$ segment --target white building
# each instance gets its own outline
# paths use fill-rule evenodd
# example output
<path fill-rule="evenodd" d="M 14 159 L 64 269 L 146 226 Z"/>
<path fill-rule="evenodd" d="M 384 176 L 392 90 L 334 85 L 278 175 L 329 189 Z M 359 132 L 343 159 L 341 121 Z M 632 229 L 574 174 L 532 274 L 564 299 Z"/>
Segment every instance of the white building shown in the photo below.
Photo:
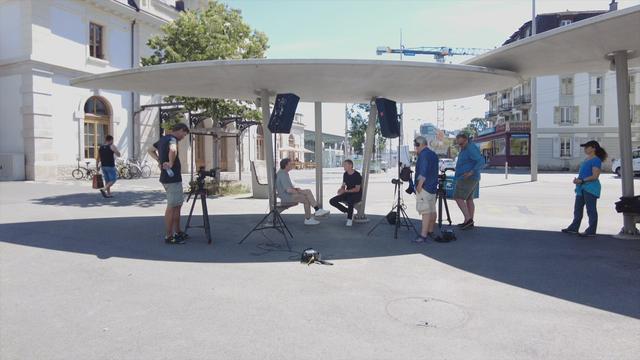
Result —
<path fill-rule="evenodd" d="M 191 8 L 205 5 L 205 0 L 64 0 L 52 1 L 30 0 L 1 0 L 0 5 L 0 103 L 0 162 L 0 180 L 42 180 L 67 176 L 78 162 L 93 161 L 96 149 L 106 134 L 112 134 L 125 159 L 139 157 L 157 137 L 159 132 L 157 110 L 136 112 L 140 105 L 161 101 L 160 97 L 146 96 L 125 92 L 80 89 L 69 86 L 69 80 L 78 76 L 137 67 L 141 57 L 151 55 L 145 44 L 152 35 L 159 33 L 160 27 L 178 16 L 180 7 Z"/>
<path fill-rule="evenodd" d="M 490 126 L 480 137 L 483 141 L 481 147 L 490 164 L 504 164 L 504 157 L 523 155 L 520 164 L 528 166 L 528 142 L 524 137 L 528 137 L 531 105 L 536 109 L 537 118 L 538 142 L 537 152 L 539 170 L 576 170 L 584 158 L 584 154 L 579 145 L 589 140 L 596 140 L 609 152 L 610 160 L 603 165 L 608 171 L 611 167 L 611 159 L 619 157 L 620 151 L 618 136 L 618 120 L 615 72 L 589 74 L 585 73 L 545 76 L 536 78 L 535 104 L 531 104 L 531 84 L 527 81 L 514 87 L 485 95 L 489 103 L 489 111 L 485 114 Z M 539 33 L 604 13 L 606 11 L 594 11 L 574 12 L 569 11 L 557 13 L 543 14 L 536 16 L 536 25 Z M 630 69 L 630 112 L 632 123 L 632 139 L 634 147 L 640 146 L 640 69 Z M 531 35 L 531 21 L 521 26 L 504 44 L 508 44 Z M 508 140 L 511 132 L 520 132 L 521 138 Z M 610 11 L 616 11 L 616 5 L 613 1 L 610 5 Z M 515 163 L 509 159 L 509 164 Z"/>

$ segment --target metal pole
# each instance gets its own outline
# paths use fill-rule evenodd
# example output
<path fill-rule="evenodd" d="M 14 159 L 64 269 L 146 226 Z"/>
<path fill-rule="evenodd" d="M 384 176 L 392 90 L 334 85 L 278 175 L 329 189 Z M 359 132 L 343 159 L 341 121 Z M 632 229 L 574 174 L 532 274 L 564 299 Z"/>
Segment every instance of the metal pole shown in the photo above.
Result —
<path fill-rule="evenodd" d="M 621 161 L 622 189 L 622 197 L 634 197 L 634 176 L 632 160 L 632 146 L 629 95 L 629 83 L 627 55 L 627 51 L 622 50 L 613 53 L 613 58 L 616 74 L 619 136 Z M 620 235 L 638 235 L 638 231 L 635 226 L 635 221 L 634 216 L 627 214 L 623 214 L 623 226 Z"/>
<path fill-rule="evenodd" d="M 363 179 L 362 184 L 362 198 L 358 210 L 358 220 L 365 220 L 366 218 L 365 210 L 369 176 L 370 170 L 370 166 L 373 149 L 375 145 L 375 131 L 377 116 L 377 109 L 375 103 L 375 98 L 372 98 L 370 104 L 370 109 L 364 147 L 362 175 Z"/>
<path fill-rule="evenodd" d="M 533 182 L 538 180 L 538 156 L 537 151 L 538 143 L 537 132 L 538 134 L 537 119 L 537 87 L 536 78 L 532 77 L 530 80 L 531 106 L 529 111 L 530 125 L 530 144 L 529 148 L 530 154 L 530 167 L 531 181 Z M 535 0 L 532 0 L 532 16 L 531 35 L 533 36 L 537 33 L 536 18 L 536 11 Z"/>
<path fill-rule="evenodd" d="M 271 209 L 275 201 L 275 194 L 273 188 L 275 177 L 274 149 L 273 150 L 272 134 L 268 128 L 268 124 L 270 116 L 270 100 L 269 91 L 262 89 L 260 95 L 260 101 L 262 112 L 262 120 L 264 144 L 264 150 L 267 173 L 267 178 L 269 193 L 269 203 Z"/>
<path fill-rule="evenodd" d="M 323 194 L 323 157 L 322 134 L 322 102 L 315 102 L 315 154 L 316 166 L 315 170 L 316 180 L 316 198 L 318 206 L 322 208 Z"/>

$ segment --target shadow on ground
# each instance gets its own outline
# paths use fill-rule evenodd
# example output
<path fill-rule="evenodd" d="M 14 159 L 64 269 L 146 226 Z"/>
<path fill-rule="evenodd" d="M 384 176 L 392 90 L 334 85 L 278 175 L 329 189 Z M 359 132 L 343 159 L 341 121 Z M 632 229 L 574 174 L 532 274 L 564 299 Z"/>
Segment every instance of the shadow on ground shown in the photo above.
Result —
<path fill-rule="evenodd" d="M 144 208 L 166 203 L 166 194 L 161 191 L 119 191 L 114 193 L 114 197 L 110 198 L 104 198 L 97 190 L 89 193 L 80 193 L 60 195 L 36 199 L 31 200 L 34 204 L 43 205 L 68 206 L 87 208 L 108 206 L 121 207 L 135 206 Z"/>
<path fill-rule="evenodd" d="M 296 261 L 301 250 L 310 246 L 318 249 L 326 260 L 352 259 L 420 254 L 464 271 L 511 285 L 578 303 L 640 319 L 640 243 L 615 239 L 607 236 L 586 239 L 554 232 L 481 227 L 465 232 L 458 232 L 458 241 L 446 244 L 435 243 L 411 244 L 413 234 L 403 228 L 398 239 L 393 239 L 393 226 L 380 225 L 370 237 L 365 234 L 380 218 L 374 216 L 371 223 L 347 229 L 343 225 L 343 217 L 333 215 L 318 226 L 306 227 L 301 224 L 301 215 L 283 215 L 295 237 L 291 242 L 294 252 L 285 252 L 283 247 L 264 246 L 270 241 L 280 243 L 280 234 L 272 230 L 252 234 L 243 245 L 236 244 L 261 217 L 261 213 L 241 215 L 211 215 L 214 245 L 206 245 L 202 229 L 191 229 L 191 241 L 185 245 L 165 245 L 161 238 L 162 217 L 110 218 L 1 224 L 2 242 L 46 249 L 95 255 L 102 260 L 114 257 L 161 261 L 239 263 Z"/>

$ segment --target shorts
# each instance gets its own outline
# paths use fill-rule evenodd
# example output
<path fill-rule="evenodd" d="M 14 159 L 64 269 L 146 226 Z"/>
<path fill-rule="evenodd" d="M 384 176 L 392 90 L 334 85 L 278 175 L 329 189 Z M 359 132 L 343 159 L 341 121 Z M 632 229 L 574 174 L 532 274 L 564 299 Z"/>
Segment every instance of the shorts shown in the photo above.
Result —
<path fill-rule="evenodd" d="M 460 199 L 467 200 L 473 198 L 473 195 L 476 189 L 479 184 L 479 180 L 469 178 L 465 179 L 461 178 L 456 180 L 455 186 L 455 190 L 453 196 L 454 199 Z"/>
<path fill-rule="evenodd" d="M 115 183 L 117 179 L 117 175 L 116 168 L 114 167 L 108 167 L 102 166 L 101 169 L 103 177 L 104 184 L 112 182 Z"/>
<path fill-rule="evenodd" d="M 435 213 L 436 211 L 436 201 L 437 197 L 436 194 L 429 193 L 429 192 L 423 189 L 422 191 L 416 194 L 416 208 L 417 212 L 421 215 Z"/>
<path fill-rule="evenodd" d="M 182 205 L 184 201 L 184 195 L 183 191 L 182 182 L 177 182 L 173 183 L 167 183 L 163 184 L 166 192 L 167 198 L 167 207 L 171 208 L 173 207 L 177 207 Z"/>

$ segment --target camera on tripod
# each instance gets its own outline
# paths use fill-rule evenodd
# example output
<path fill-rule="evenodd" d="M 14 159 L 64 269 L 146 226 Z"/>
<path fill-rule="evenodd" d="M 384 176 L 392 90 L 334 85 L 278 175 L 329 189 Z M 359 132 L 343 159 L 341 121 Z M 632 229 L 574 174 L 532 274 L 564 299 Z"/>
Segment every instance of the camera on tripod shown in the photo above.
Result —
<path fill-rule="evenodd" d="M 402 185 L 403 182 L 401 182 L 403 181 L 399 179 L 395 179 L 395 178 L 391 180 L 391 183 L 395 185 Z"/>
<path fill-rule="evenodd" d="M 197 177 L 190 184 L 190 194 L 195 192 L 205 190 L 205 181 L 207 177 L 216 178 L 217 169 L 206 170 L 203 166 L 198 169 L 197 173 Z"/>

